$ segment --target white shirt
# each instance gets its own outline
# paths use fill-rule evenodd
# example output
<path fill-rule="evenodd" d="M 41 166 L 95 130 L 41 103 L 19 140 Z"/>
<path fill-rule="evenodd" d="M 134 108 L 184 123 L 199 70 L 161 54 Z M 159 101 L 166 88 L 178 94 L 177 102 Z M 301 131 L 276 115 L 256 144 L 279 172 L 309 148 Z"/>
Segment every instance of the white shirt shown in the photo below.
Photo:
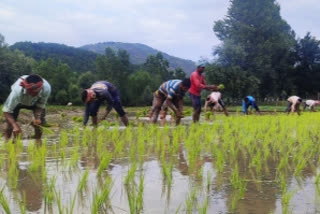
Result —
<path fill-rule="evenodd" d="M 320 103 L 319 101 L 313 100 L 306 100 L 306 104 L 310 107 L 312 107 L 316 105 L 319 105 Z"/>
<path fill-rule="evenodd" d="M 210 101 L 213 103 L 217 102 L 221 99 L 221 95 L 222 96 L 220 92 L 212 92 L 209 96 Z"/>
<path fill-rule="evenodd" d="M 49 83 L 44 79 L 43 80 L 43 87 L 39 94 L 35 96 L 32 96 L 29 94 L 27 92 L 20 84 L 22 80 L 21 78 L 25 79 L 26 77 L 27 79 L 28 75 L 27 75 L 20 77 L 11 87 L 11 92 L 3 106 L 3 112 L 13 113 L 13 112 L 15 108 L 18 104 L 22 104 L 26 106 L 34 106 L 34 105 L 40 108 L 44 108 L 47 102 L 49 96 L 51 92 L 51 88 Z"/>

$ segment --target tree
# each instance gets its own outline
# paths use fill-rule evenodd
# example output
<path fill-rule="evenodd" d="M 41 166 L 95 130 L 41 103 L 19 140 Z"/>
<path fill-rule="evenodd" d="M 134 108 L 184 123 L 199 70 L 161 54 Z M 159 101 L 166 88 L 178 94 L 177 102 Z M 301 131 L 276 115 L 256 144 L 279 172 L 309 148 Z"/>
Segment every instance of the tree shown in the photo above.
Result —
<path fill-rule="evenodd" d="M 86 72 L 80 75 L 78 79 L 78 87 L 82 89 L 85 89 L 90 88 L 91 85 L 95 82 L 96 78 L 96 77 L 92 72 L 88 71 L 89 72 Z"/>
<path fill-rule="evenodd" d="M 256 96 L 257 94 L 260 82 L 255 76 L 251 75 L 247 72 L 240 69 L 240 67 L 232 66 L 223 66 L 215 64 L 207 65 L 206 72 L 206 77 L 208 82 L 215 84 L 224 84 L 225 88 L 223 92 L 225 98 L 230 98 L 234 100 L 235 99 L 244 97 L 246 95 L 251 95 Z"/>
<path fill-rule="evenodd" d="M 186 78 L 186 73 L 181 69 L 183 68 L 176 68 L 173 72 L 173 78 L 176 79 L 181 79 L 181 80 Z"/>
<path fill-rule="evenodd" d="M 261 83 L 259 90 L 260 96 L 274 96 L 280 93 L 285 86 L 277 84 L 280 80 L 288 76 L 286 73 L 293 68 L 294 62 L 293 52 L 295 43 L 295 34 L 287 23 L 280 17 L 280 7 L 275 0 L 230 0 L 231 5 L 228 10 L 228 14 L 226 18 L 215 22 L 213 29 L 218 38 L 222 41 L 222 45 L 215 50 L 214 54 L 218 55 L 218 63 L 225 66 L 237 67 L 242 71 L 259 79 Z"/>
<path fill-rule="evenodd" d="M 7 47 L 4 36 L 0 33 L 0 103 L 4 102 L 10 92 L 11 85 L 22 75 L 30 74 L 32 71 L 32 67 L 35 62 L 32 58 L 26 57 L 22 52 L 18 51 L 12 51 L 9 49 Z"/>
<path fill-rule="evenodd" d="M 129 54 L 125 50 L 121 50 L 115 51 L 110 48 L 106 48 L 105 55 L 99 56 L 97 59 L 97 68 L 98 72 L 97 73 L 100 80 L 106 80 L 110 82 L 116 86 L 120 92 L 122 99 L 123 104 L 129 103 L 127 97 L 129 88 L 127 87 L 128 77 L 132 72 L 132 67 L 129 61 Z"/>
<path fill-rule="evenodd" d="M 320 92 L 320 88 L 319 84 L 320 78 L 320 41 L 313 37 L 309 31 L 303 39 L 298 39 L 296 47 L 297 58 L 296 63 L 294 76 L 295 80 L 294 82 L 297 87 L 297 91 L 300 96 L 314 96 L 314 98 L 318 98 L 315 95 Z"/>
<path fill-rule="evenodd" d="M 152 79 L 151 76 L 148 72 L 141 70 L 138 71 L 130 75 L 128 83 L 131 90 L 130 89 L 129 95 L 130 105 L 144 105 L 147 103 L 146 102 L 150 101 L 150 96 L 145 97 L 145 96 L 148 90 L 149 91 L 152 99 L 152 91 L 150 85 L 152 83 Z"/>

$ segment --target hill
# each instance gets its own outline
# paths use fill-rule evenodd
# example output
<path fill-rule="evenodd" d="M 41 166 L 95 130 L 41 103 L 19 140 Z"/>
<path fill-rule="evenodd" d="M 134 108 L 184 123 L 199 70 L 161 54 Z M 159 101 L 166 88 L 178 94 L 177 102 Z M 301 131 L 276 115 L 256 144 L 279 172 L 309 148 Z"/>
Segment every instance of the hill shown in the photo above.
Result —
<path fill-rule="evenodd" d="M 67 64 L 74 70 L 81 72 L 92 71 L 96 71 L 96 66 L 95 62 L 98 54 L 93 52 L 82 49 L 55 43 L 46 43 L 18 42 L 11 46 L 10 45 L 10 49 L 13 50 L 17 49 L 23 52 L 27 56 L 31 57 L 38 61 L 45 60 L 49 58 L 53 58 L 56 62 L 60 61 Z"/>
<path fill-rule="evenodd" d="M 109 47 L 115 50 L 119 50 L 120 49 L 125 50 L 128 52 L 130 56 L 130 60 L 132 64 L 140 64 L 144 63 L 149 55 L 155 55 L 159 52 L 161 52 L 166 60 L 168 60 L 169 63 L 171 68 L 176 68 L 180 67 L 181 68 L 188 74 L 189 74 L 194 70 L 196 65 L 193 61 L 179 58 L 177 57 L 171 56 L 166 53 L 159 51 L 148 46 L 143 44 L 137 43 L 132 43 L 112 42 L 106 42 L 102 43 L 92 44 L 82 46 L 79 48 L 86 50 L 94 52 L 100 54 L 104 54 L 105 48 Z"/>

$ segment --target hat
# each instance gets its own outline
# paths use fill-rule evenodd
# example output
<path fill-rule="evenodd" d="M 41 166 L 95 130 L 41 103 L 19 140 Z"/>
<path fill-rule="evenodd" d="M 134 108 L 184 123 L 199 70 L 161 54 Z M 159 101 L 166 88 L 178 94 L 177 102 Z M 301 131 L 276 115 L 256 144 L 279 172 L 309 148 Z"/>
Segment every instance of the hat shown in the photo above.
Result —
<path fill-rule="evenodd" d="M 197 67 L 206 67 L 206 63 L 204 62 L 199 62 L 197 65 Z"/>

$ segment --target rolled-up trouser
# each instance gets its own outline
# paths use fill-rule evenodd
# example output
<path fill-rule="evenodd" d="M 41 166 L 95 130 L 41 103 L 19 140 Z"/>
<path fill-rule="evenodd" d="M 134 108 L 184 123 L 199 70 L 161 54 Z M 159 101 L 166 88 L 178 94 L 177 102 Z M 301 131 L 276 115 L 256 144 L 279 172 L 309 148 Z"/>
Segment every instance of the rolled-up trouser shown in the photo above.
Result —
<path fill-rule="evenodd" d="M 151 122 L 156 123 L 162 106 L 166 99 L 166 96 L 162 93 L 157 90 L 154 94 L 152 108 L 150 112 L 149 117 Z"/>
<path fill-rule="evenodd" d="M 35 118 L 36 108 L 38 107 L 34 106 L 28 106 L 20 104 L 18 104 L 13 111 L 12 115 L 15 121 L 17 121 L 20 111 L 20 109 L 25 109 L 32 110 Z M 46 117 L 46 110 L 44 109 L 43 108 L 40 116 L 41 124 L 42 125 L 44 125 L 46 122 L 45 115 Z M 35 137 L 37 138 L 41 138 L 42 134 L 42 130 L 41 127 L 35 126 Z M 9 122 L 7 120 L 6 132 L 9 137 L 12 135 L 13 128 Z"/>

